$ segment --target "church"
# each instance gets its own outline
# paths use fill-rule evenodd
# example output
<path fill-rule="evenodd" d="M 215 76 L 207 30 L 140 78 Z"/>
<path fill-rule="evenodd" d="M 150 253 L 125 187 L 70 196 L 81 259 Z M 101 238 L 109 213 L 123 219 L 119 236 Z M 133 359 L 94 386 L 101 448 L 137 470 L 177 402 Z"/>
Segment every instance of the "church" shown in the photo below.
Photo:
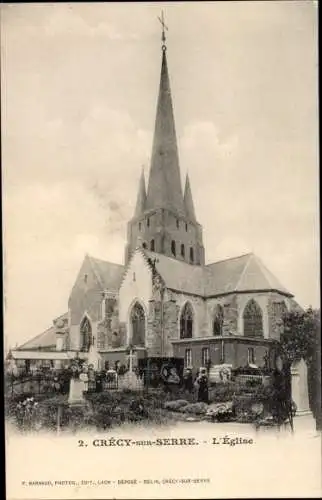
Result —
<path fill-rule="evenodd" d="M 57 367 L 67 365 L 75 357 L 86 360 L 98 369 L 127 363 L 129 348 L 133 351 L 135 358 L 174 357 L 183 359 L 185 366 L 195 369 L 203 366 L 227 364 L 235 368 L 248 365 L 273 366 L 279 339 L 283 328 L 282 316 L 285 311 L 299 307 L 292 295 L 269 271 L 259 257 L 251 253 L 211 263 L 206 263 L 202 226 L 197 218 L 188 174 L 183 189 L 181 182 L 179 158 L 167 59 L 167 50 L 163 33 L 160 81 L 148 184 L 142 172 L 138 188 L 137 200 L 133 216 L 127 223 L 127 237 L 123 265 L 86 255 L 69 296 L 67 312 L 54 319 L 51 328 L 10 352 L 17 365 L 23 364 L 28 369 L 34 365 L 45 364 Z"/>

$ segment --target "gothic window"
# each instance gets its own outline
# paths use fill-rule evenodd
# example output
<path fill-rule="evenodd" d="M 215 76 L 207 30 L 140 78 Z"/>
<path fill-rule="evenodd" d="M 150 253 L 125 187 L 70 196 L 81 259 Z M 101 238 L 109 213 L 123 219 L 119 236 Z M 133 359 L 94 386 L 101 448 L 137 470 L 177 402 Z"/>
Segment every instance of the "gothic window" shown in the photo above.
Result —
<path fill-rule="evenodd" d="M 176 219 L 176 226 L 179 230 L 179 221 L 180 220 Z"/>
<path fill-rule="evenodd" d="M 88 351 L 91 346 L 93 343 L 92 328 L 89 320 L 86 316 L 81 324 L 80 328 L 81 338 L 81 343 L 80 348 L 81 346 L 81 351 Z"/>
<path fill-rule="evenodd" d="M 188 230 L 188 225 L 186 222 L 185 227 L 186 233 Z"/>
<path fill-rule="evenodd" d="M 255 355 L 254 348 L 248 348 L 248 364 L 255 364 Z"/>
<path fill-rule="evenodd" d="M 151 219 L 147 218 L 147 227 L 150 227 L 150 220 Z"/>
<path fill-rule="evenodd" d="M 215 336 L 219 336 L 223 334 L 223 327 L 224 313 L 223 308 L 219 303 L 216 307 L 213 323 L 213 335 Z"/>
<path fill-rule="evenodd" d="M 150 250 L 154 252 L 155 250 L 155 243 L 154 239 L 152 239 L 150 245 Z"/>
<path fill-rule="evenodd" d="M 256 301 L 252 299 L 246 304 L 243 315 L 244 329 L 244 336 L 249 337 L 259 337 L 263 336 L 263 323 L 262 312 L 260 306 L 256 302 Z"/>
<path fill-rule="evenodd" d="M 192 246 L 190 249 L 190 263 L 193 263 L 194 261 L 194 252 Z"/>
<path fill-rule="evenodd" d="M 139 231 L 141 231 L 141 222 L 139 222 Z"/>
<path fill-rule="evenodd" d="M 185 255 L 185 248 L 184 244 L 181 244 L 181 255 L 184 259 Z"/>
<path fill-rule="evenodd" d="M 171 246 L 171 252 L 173 256 L 176 256 L 176 242 L 173 240 L 172 239 Z"/>
<path fill-rule="evenodd" d="M 206 368 L 209 361 L 209 348 L 207 347 L 203 348 L 202 349 L 202 366 Z"/>
<path fill-rule="evenodd" d="M 142 246 L 145 250 L 147 247 L 147 246 L 146 242 L 143 242 Z"/>
<path fill-rule="evenodd" d="M 192 354 L 191 349 L 187 349 L 185 350 L 185 354 L 184 361 L 185 367 L 191 367 L 192 365 Z"/>
<path fill-rule="evenodd" d="M 131 341 L 133 345 L 140 346 L 144 346 L 145 342 L 145 315 L 144 310 L 141 304 L 135 303 L 131 311 L 130 319 L 132 331 L 132 339 Z"/>
<path fill-rule="evenodd" d="M 193 326 L 193 311 L 191 305 L 188 303 L 186 303 L 182 311 L 180 321 L 180 338 L 192 338 Z"/>

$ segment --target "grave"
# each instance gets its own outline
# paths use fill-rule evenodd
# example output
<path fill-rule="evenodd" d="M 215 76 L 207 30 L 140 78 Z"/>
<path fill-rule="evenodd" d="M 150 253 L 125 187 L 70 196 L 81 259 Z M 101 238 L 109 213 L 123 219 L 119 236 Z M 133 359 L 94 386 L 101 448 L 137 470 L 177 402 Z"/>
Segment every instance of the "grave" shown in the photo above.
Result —
<path fill-rule="evenodd" d="M 131 348 L 129 355 L 128 354 L 129 366 L 129 371 L 124 374 L 123 376 L 119 376 L 119 385 L 118 385 L 120 389 L 128 389 L 136 391 L 137 390 L 138 391 L 143 389 L 143 380 L 140 379 L 133 370 L 133 360 L 136 360 L 136 355 Z"/>
<path fill-rule="evenodd" d="M 308 383 L 307 364 L 303 358 L 297 361 L 294 361 L 291 367 L 291 381 L 292 399 L 295 403 L 297 407 L 296 415 L 307 415 L 311 414 L 309 405 L 308 388 Z"/>
<path fill-rule="evenodd" d="M 84 390 L 84 382 L 77 378 L 71 378 L 70 383 L 69 395 L 68 400 L 69 405 L 84 405 L 86 402 L 84 398 L 83 392 Z"/>

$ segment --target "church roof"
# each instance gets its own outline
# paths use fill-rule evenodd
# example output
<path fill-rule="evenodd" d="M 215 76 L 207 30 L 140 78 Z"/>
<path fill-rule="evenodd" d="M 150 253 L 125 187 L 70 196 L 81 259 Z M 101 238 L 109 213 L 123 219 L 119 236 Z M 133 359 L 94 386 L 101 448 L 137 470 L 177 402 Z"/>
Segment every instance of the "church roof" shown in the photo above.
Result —
<path fill-rule="evenodd" d="M 102 285 L 103 289 L 117 290 L 119 289 L 124 271 L 124 265 L 114 263 L 95 258 L 88 255 L 91 264 L 94 272 Z"/>
<path fill-rule="evenodd" d="M 287 291 L 266 267 L 257 256 L 252 253 L 220 261 L 204 266 L 191 265 L 185 262 L 177 260 L 167 256 L 144 250 L 145 256 L 155 262 L 156 269 L 163 279 L 167 287 L 171 289 L 191 294 L 207 297 L 236 292 L 275 290 L 291 297 L 291 293 Z"/>
<path fill-rule="evenodd" d="M 173 109 L 165 47 L 163 47 L 162 54 L 162 61 L 159 91 L 154 134 L 149 178 L 147 194 L 146 209 L 148 210 L 156 208 L 167 208 L 172 210 L 181 215 L 185 215 L 180 173 L 177 142 Z"/>
<path fill-rule="evenodd" d="M 56 348 L 56 330 L 54 326 L 51 326 L 43 332 L 39 334 L 30 340 L 18 347 L 17 350 L 39 350 Z M 68 318 L 68 312 L 67 312 L 55 319 L 54 321 Z"/>
<path fill-rule="evenodd" d="M 291 296 L 290 292 L 284 287 L 255 254 L 251 253 L 240 256 L 220 261 L 205 266 L 208 270 L 210 278 L 206 286 L 207 295 L 214 295 L 222 293 L 235 292 L 241 292 L 255 290 L 277 290 L 287 295 Z"/>

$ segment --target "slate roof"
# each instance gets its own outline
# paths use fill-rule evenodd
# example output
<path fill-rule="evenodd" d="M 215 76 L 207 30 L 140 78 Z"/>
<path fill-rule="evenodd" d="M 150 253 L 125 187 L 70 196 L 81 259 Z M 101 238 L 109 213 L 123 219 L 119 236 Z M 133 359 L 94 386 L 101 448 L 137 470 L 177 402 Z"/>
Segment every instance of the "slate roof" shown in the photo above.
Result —
<path fill-rule="evenodd" d="M 17 348 L 17 350 L 32 350 L 56 348 L 56 331 L 54 326 L 50 327 L 43 332 L 25 343 Z M 68 317 L 68 313 L 67 312 L 62 315 L 58 317 L 54 320 L 64 319 Z"/>
<path fill-rule="evenodd" d="M 119 289 L 125 268 L 125 265 L 117 264 L 99 259 L 95 258 L 91 256 L 88 256 L 93 269 L 95 273 L 102 285 L 103 289 L 117 290 Z"/>
<path fill-rule="evenodd" d="M 184 216 L 185 212 L 181 182 L 177 142 L 173 109 L 168 70 L 166 51 L 162 51 L 162 60 L 159 91 L 156 116 L 149 178 L 145 210 L 160 208 L 168 208 L 179 214 Z"/>
<path fill-rule="evenodd" d="M 191 265 L 164 255 L 144 250 L 143 252 L 148 259 L 155 260 L 156 269 L 165 281 L 167 287 L 171 289 L 191 294 L 207 297 L 221 295 L 229 293 L 238 292 L 270 290 L 276 290 L 292 298 L 292 295 L 273 275 L 266 267 L 257 256 L 251 253 L 220 261 L 204 266 Z"/>

